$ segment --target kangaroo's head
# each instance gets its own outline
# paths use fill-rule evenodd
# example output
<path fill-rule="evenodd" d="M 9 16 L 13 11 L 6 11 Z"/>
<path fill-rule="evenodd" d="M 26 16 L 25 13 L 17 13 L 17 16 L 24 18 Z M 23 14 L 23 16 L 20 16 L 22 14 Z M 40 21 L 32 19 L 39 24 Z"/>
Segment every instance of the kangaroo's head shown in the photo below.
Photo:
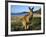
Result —
<path fill-rule="evenodd" d="M 34 7 L 31 8 L 29 7 L 30 12 L 33 12 Z"/>

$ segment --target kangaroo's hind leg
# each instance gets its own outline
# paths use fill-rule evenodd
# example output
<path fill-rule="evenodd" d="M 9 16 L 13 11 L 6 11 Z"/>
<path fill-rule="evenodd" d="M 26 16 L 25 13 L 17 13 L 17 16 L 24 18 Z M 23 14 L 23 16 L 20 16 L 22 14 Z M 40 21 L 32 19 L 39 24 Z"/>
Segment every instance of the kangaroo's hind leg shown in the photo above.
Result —
<path fill-rule="evenodd" d="M 26 21 L 24 21 L 26 20 L 22 21 L 22 23 L 25 31 L 27 29 L 26 25 Z"/>

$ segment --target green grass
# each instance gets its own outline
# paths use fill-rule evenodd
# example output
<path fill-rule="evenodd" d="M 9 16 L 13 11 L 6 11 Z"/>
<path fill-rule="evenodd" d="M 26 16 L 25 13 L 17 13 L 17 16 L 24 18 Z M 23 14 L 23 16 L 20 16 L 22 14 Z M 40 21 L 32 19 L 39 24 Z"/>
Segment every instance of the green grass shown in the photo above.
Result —
<path fill-rule="evenodd" d="M 33 17 L 31 22 L 30 20 L 31 23 L 29 29 L 30 30 L 40 30 L 41 28 L 41 17 L 34 17 Z M 21 22 L 20 21 L 16 23 L 15 22 L 11 22 L 11 31 L 24 31 L 23 27 Z"/>
<path fill-rule="evenodd" d="M 32 22 L 32 26 L 31 24 L 32 30 L 40 30 L 41 28 L 41 18 L 39 17 L 33 17 Z"/>

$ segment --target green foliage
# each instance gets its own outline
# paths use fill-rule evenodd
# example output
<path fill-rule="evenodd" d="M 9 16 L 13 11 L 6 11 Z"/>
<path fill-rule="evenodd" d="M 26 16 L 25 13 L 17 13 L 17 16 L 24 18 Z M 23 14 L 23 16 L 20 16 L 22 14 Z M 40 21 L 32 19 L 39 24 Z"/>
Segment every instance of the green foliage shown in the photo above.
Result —
<path fill-rule="evenodd" d="M 39 17 L 33 17 L 32 22 L 32 27 L 31 25 L 32 29 L 33 30 L 37 30 L 41 29 L 41 18 Z"/>
<path fill-rule="evenodd" d="M 40 30 L 41 28 L 41 17 L 33 17 L 31 22 L 30 20 L 31 23 L 28 30 Z M 23 31 L 24 30 L 23 27 L 22 23 L 20 21 L 16 23 L 15 22 L 11 22 L 11 31 Z"/>

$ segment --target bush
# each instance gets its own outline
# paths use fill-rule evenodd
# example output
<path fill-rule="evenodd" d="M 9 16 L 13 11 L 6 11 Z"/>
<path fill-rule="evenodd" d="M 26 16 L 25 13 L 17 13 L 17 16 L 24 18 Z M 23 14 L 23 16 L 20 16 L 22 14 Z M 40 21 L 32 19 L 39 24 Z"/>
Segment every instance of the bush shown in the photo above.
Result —
<path fill-rule="evenodd" d="M 33 17 L 32 21 L 30 21 L 31 23 L 28 30 L 40 30 L 41 28 L 41 17 Z M 15 22 L 11 22 L 11 31 L 24 31 L 22 23 L 20 21 L 16 23 Z M 32 25 L 31 26 L 31 24 L 32 24 Z"/>

